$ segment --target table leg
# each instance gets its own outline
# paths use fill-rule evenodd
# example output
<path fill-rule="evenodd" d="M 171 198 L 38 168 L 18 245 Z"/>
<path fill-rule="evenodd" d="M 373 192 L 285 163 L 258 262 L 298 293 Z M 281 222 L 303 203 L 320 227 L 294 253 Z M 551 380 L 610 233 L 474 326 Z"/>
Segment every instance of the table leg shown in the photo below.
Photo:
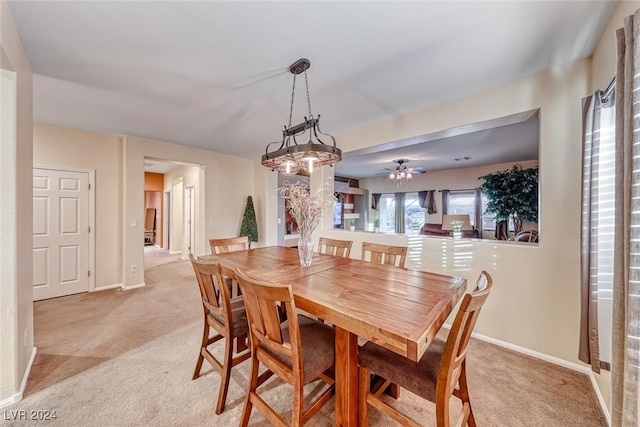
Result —
<path fill-rule="evenodd" d="M 342 328 L 336 327 L 335 333 L 336 347 L 336 423 L 336 427 L 354 427 L 358 425 L 358 343 L 357 336 Z"/>

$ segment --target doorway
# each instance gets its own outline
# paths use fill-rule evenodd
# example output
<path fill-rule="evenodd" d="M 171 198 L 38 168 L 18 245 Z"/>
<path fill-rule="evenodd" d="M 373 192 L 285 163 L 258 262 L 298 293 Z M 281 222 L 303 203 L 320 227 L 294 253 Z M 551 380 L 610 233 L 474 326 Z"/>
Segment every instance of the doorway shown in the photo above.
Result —
<path fill-rule="evenodd" d="M 156 248 L 150 245 L 145 247 L 145 267 L 156 265 L 160 257 L 189 259 L 189 254 L 197 254 L 202 253 L 200 235 L 204 235 L 204 223 L 202 219 L 204 216 L 200 210 L 204 206 L 199 203 L 199 197 L 202 193 L 204 181 L 204 168 L 198 165 L 156 158 L 145 157 L 145 175 L 162 175 L 162 190 L 156 195 L 160 202 L 160 207 L 155 210 L 161 213 L 156 221 L 157 233 L 162 233 L 161 239 L 156 233 Z"/>

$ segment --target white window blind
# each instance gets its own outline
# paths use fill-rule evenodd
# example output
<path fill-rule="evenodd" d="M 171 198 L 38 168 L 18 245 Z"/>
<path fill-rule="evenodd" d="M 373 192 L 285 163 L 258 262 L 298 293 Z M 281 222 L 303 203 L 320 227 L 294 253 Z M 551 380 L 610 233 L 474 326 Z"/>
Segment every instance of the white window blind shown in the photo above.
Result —
<path fill-rule="evenodd" d="M 598 326 L 600 361 L 605 362 L 611 362 L 612 301 L 613 282 L 614 242 L 615 210 L 615 106 L 603 106 L 601 112 L 600 141 L 599 150 L 594 159 L 593 166 L 598 172 L 595 180 L 596 197 L 592 207 L 592 215 L 597 215 L 597 219 L 592 226 L 592 235 L 598 236 L 591 253 L 598 259 L 591 271 L 592 283 L 597 283 L 598 305 Z"/>

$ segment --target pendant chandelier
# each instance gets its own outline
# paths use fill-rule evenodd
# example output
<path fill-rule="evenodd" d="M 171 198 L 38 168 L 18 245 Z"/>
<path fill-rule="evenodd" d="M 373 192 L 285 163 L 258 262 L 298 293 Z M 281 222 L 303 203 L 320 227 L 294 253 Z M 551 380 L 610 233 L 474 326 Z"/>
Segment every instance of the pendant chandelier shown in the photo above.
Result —
<path fill-rule="evenodd" d="M 399 183 L 404 180 L 409 181 L 412 179 L 412 169 L 408 168 L 404 165 L 410 160 L 406 159 L 398 159 L 393 162 L 398 164 L 395 170 L 389 174 L 389 180 L 395 181 Z"/>
<path fill-rule="evenodd" d="M 307 73 L 311 63 L 308 59 L 303 58 L 296 61 L 288 69 L 293 75 L 293 85 L 291 99 L 289 122 L 282 132 L 282 141 L 271 142 L 267 146 L 261 162 L 263 166 L 279 171 L 287 175 L 295 175 L 301 168 L 310 173 L 319 166 L 330 165 L 340 161 L 342 157 L 340 149 L 336 147 L 336 142 L 334 137 L 321 131 L 319 127 L 320 114 L 316 117 L 312 116 Z M 308 110 L 308 116 L 305 116 L 304 121 L 296 125 L 292 125 L 292 120 L 296 80 L 296 76 L 304 72 Z M 270 147 L 280 144 L 277 149 L 270 151 Z M 326 138 L 322 141 L 321 136 Z"/>

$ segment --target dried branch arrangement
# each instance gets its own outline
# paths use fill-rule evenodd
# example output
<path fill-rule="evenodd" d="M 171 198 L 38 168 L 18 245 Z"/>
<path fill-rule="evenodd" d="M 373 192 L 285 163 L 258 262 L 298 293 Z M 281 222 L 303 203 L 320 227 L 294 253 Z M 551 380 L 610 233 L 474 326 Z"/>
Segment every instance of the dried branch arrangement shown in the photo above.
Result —
<path fill-rule="evenodd" d="M 318 225 L 322 216 L 323 209 L 328 206 L 332 206 L 335 200 L 333 193 L 326 184 L 317 190 L 311 191 L 308 186 L 300 182 L 292 184 L 289 182 L 285 182 L 278 190 L 283 198 L 288 202 L 287 209 L 297 224 L 301 234 L 311 233 Z"/>

